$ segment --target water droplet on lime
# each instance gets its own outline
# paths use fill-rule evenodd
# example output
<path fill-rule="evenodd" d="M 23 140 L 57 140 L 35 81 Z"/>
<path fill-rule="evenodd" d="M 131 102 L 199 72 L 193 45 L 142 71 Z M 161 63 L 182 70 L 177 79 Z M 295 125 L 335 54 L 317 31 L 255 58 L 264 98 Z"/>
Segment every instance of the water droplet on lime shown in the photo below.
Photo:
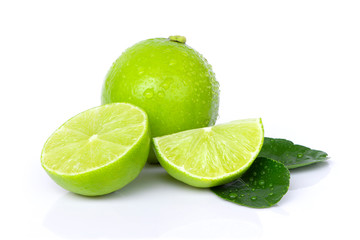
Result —
<path fill-rule="evenodd" d="M 160 86 L 164 89 L 166 89 L 164 90 L 168 89 L 172 81 L 171 77 L 166 77 L 168 78 L 165 78 L 163 82 L 162 82 Z"/>
<path fill-rule="evenodd" d="M 272 196 L 273 194 L 273 192 L 272 192 L 268 194 L 270 195 L 268 196 Z"/>
<path fill-rule="evenodd" d="M 149 99 L 153 97 L 154 91 L 153 93 L 153 89 L 149 88 L 145 90 L 143 94 L 145 97 Z"/>
<path fill-rule="evenodd" d="M 304 155 L 300 153 L 298 154 L 297 155 L 298 158 L 302 158 L 303 156 Z"/>
<path fill-rule="evenodd" d="M 265 181 L 263 180 L 259 180 L 259 185 L 264 185 L 265 183 Z"/>
<path fill-rule="evenodd" d="M 165 82 L 161 85 L 164 89 L 168 89 L 169 88 L 169 84 Z"/>
<path fill-rule="evenodd" d="M 140 75 L 144 73 L 144 69 L 141 65 L 139 68 L 138 66 L 138 74 Z"/>
<path fill-rule="evenodd" d="M 176 64 L 176 60 L 175 59 L 171 59 L 169 63 L 170 67 L 171 66 Z"/>
<path fill-rule="evenodd" d="M 159 97 L 162 98 L 164 97 L 164 92 L 163 91 L 159 91 L 158 94 Z"/>
<path fill-rule="evenodd" d="M 250 200 L 254 201 L 258 198 L 255 196 L 254 196 L 250 198 L 252 199 Z"/>

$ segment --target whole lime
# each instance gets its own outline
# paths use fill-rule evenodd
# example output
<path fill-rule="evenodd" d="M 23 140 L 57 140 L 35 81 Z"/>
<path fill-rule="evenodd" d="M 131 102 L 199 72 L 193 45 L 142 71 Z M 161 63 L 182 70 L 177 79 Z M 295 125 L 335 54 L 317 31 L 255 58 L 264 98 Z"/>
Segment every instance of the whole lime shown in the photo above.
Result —
<path fill-rule="evenodd" d="M 151 135 L 152 137 L 156 137 L 170 134 L 190 129 L 205 127 L 214 125 L 218 116 L 219 98 L 219 86 L 211 66 L 203 56 L 192 48 L 185 44 L 186 40 L 184 36 L 172 36 L 168 38 L 157 38 L 145 40 L 138 43 L 129 48 L 114 62 L 107 75 L 103 86 L 102 95 L 102 104 L 117 102 L 127 102 L 139 106 L 148 113 Z M 157 162 L 154 152 L 150 151 L 148 160 L 151 164 Z"/>

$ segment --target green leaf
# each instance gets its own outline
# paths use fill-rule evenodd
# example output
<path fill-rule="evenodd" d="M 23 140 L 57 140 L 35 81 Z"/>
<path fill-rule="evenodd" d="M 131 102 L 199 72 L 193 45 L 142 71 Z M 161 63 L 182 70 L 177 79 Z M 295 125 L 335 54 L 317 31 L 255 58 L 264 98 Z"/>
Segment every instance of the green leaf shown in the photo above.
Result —
<path fill-rule="evenodd" d="M 223 199 L 245 206 L 256 208 L 263 208 L 270 207 L 280 201 L 280 200 L 288 190 L 290 178 L 290 172 L 283 164 L 275 160 L 259 157 L 254 162 L 242 177 L 230 183 L 223 185 L 211 188 L 212 191 Z"/>
<path fill-rule="evenodd" d="M 289 169 L 300 167 L 324 161 L 328 159 L 328 154 L 322 151 L 314 150 L 304 146 L 294 144 L 294 143 L 288 140 L 282 139 L 277 139 L 265 137 L 264 140 L 263 146 L 258 156 L 259 157 L 264 157 L 272 159 L 278 161 L 282 163 Z"/>

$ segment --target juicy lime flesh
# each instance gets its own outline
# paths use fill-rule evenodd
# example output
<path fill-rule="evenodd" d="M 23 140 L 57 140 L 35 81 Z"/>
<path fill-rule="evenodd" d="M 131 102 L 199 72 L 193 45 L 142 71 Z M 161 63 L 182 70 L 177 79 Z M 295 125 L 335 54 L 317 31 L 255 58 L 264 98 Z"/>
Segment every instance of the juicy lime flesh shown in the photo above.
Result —
<path fill-rule="evenodd" d="M 105 80 L 102 93 L 102 104 L 117 102 L 128 102 L 140 107 L 145 110 L 149 117 L 150 128 L 152 137 L 162 136 L 190 129 L 205 127 L 214 125 L 218 115 L 219 99 L 219 86 L 211 66 L 202 55 L 187 45 L 182 43 L 176 42 L 163 38 L 156 38 L 143 41 L 136 44 L 128 49 L 118 58 L 109 71 Z"/>
<path fill-rule="evenodd" d="M 101 167 L 119 158 L 128 151 L 139 138 L 145 130 L 146 126 L 146 115 L 140 110 L 128 104 L 112 104 L 91 109 L 80 114 L 74 117 L 64 124 L 49 138 L 44 147 L 42 155 L 42 162 L 46 169 L 61 174 L 73 175 L 93 170 Z"/>
<path fill-rule="evenodd" d="M 231 180 L 234 175 L 239 175 L 249 167 L 260 151 L 263 141 L 263 129 L 261 119 L 248 119 L 235 121 L 225 124 L 199 129 L 190 130 L 166 136 L 155 138 L 154 141 L 161 163 L 166 170 L 170 169 L 170 172 L 177 171 L 176 175 L 181 180 L 192 185 L 201 186 L 201 179 L 218 179 L 219 181 L 204 183 L 205 187 L 214 184 L 227 182 Z M 192 184 L 194 180 L 198 179 L 199 183 Z M 190 176 L 189 181 L 186 180 Z"/>

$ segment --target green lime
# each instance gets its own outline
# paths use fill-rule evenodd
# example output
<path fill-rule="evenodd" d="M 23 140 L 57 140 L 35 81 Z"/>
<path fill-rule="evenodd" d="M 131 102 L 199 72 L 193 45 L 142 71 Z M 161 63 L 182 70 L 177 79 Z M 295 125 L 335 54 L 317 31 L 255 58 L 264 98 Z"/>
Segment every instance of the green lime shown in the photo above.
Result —
<path fill-rule="evenodd" d="M 75 116 L 66 122 L 51 135 L 45 144 L 41 156 L 41 162 L 43 167 L 53 180 L 58 184 L 69 191 L 83 195 L 92 196 L 107 194 L 117 190 L 121 188 L 133 180 L 138 175 L 145 164 L 149 152 L 150 140 L 150 136 L 148 128 L 148 119 L 146 113 L 138 107 L 125 103 L 114 103 L 93 108 L 83 112 Z"/>
<path fill-rule="evenodd" d="M 203 56 L 192 48 L 185 44 L 186 39 L 181 36 L 172 36 L 169 38 L 159 38 L 144 40 L 127 49 L 114 63 L 107 74 L 103 87 L 102 94 L 102 103 L 105 104 L 115 102 L 128 102 L 138 106 L 145 110 L 149 117 L 149 123 L 152 137 L 166 135 L 190 129 L 205 127 L 214 125 L 218 116 L 219 98 L 219 86 L 211 66 Z M 156 162 L 155 154 L 151 151 L 149 157 L 149 162 Z"/>
<path fill-rule="evenodd" d="M 239 120 L 211 127 L 189 130 L 173 134 L 155 138 L 153 140 L 157 156 L 160 163 L 167 171 L 173 177 L 190 185 L 198 187 L 212 187 L 230 182 L 239 177 L 248 169 L 259 153 L 263 143 L 264 137 L 263 125 L 261 119 L 248 119 L 244 120 Z"/>

